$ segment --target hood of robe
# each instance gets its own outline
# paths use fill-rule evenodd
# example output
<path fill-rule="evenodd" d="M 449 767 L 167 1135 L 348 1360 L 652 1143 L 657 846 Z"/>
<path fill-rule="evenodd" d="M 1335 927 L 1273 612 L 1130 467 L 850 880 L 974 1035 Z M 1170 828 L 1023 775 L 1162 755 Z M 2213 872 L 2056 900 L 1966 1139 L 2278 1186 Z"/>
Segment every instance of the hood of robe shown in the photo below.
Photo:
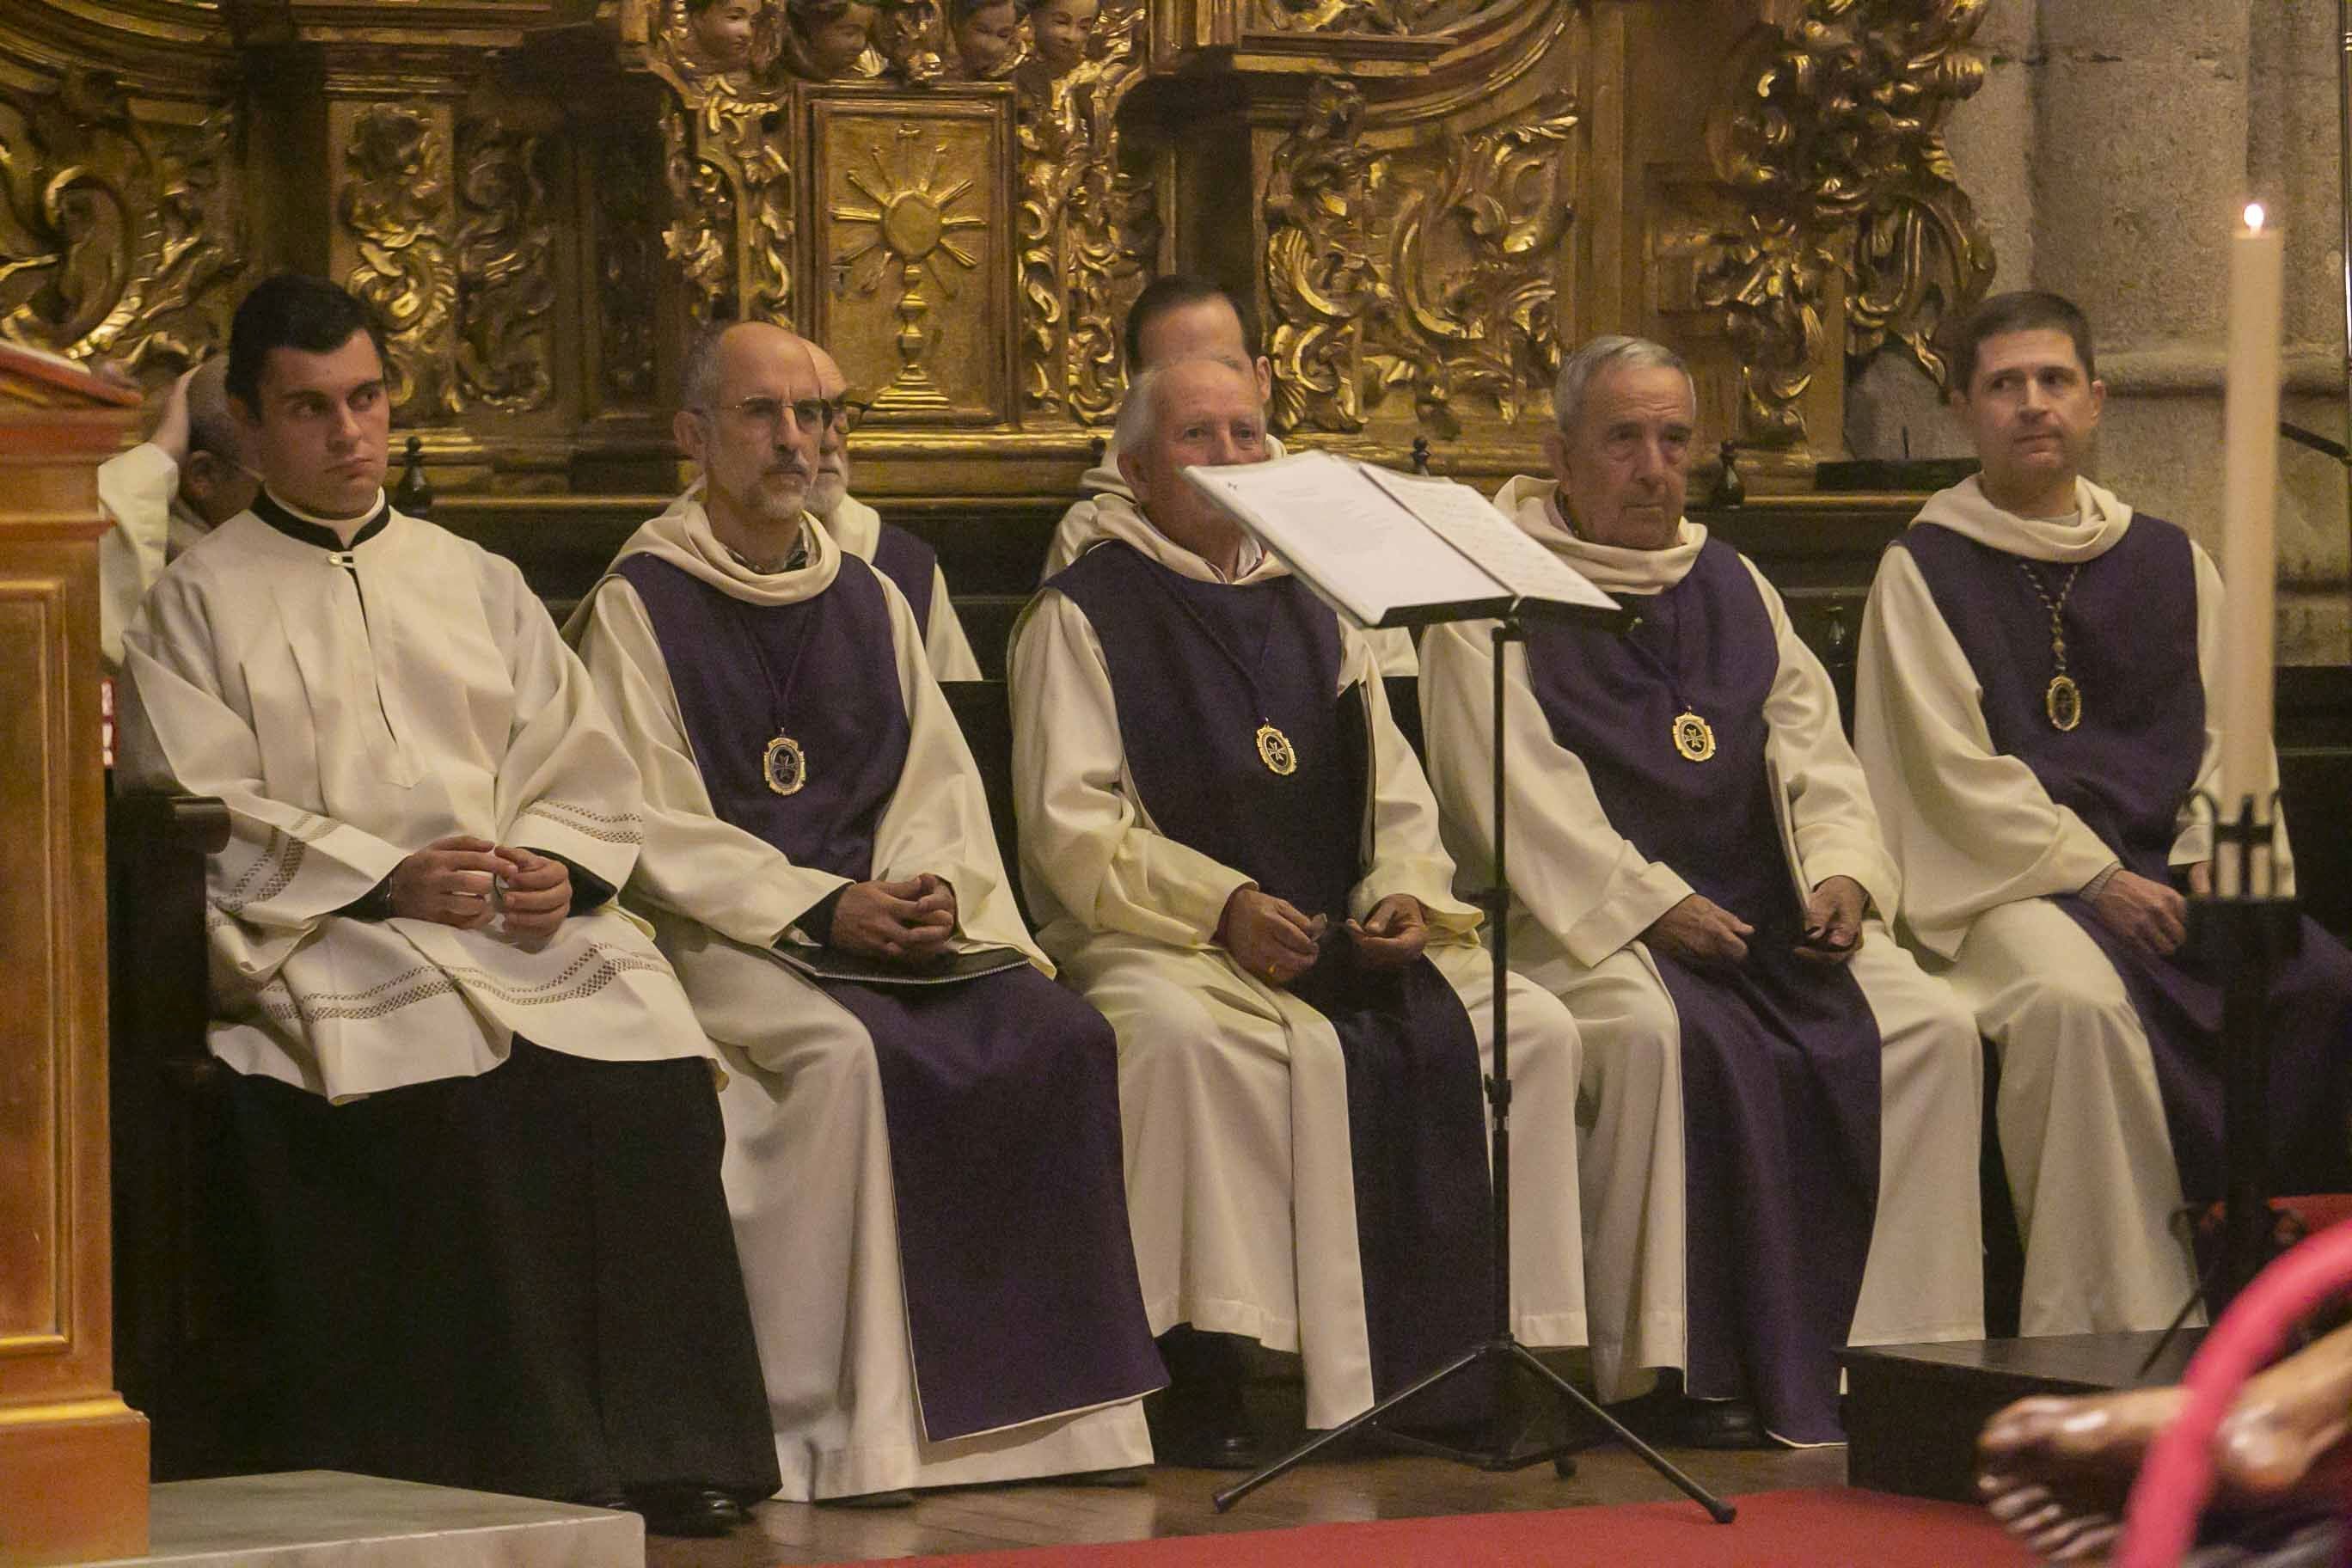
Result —
<path fill-rule="evenodd" d="M 1133 494 L 1118 467 L 1120 448 L 1115 431 L 1098 461 L 1083 475 L 1080 483 L 1081 495 L 1094 497 L 1111 496 L 1133 502 Z"/>
<path fill-rule="evenodd" d="M 2111 492 L 2078 476 L 2076 520 L 2070 521 L 2024 518 L 1999 508 L 1984 496 L 1978 476 L 1930 496 L 1914 523 L 1937 523 L 1984 545 L 2032 560 L 2066 564 L 2101 556 L 2123 537 L 2132 519 L 2133 510 Z"/>
<path fill-rule="evenodd" d="M 761 574 L 740 563 L 714 534 L 702 501 L 703 483 L 698 480 L 658 516 L 643 524 L 622 547 L 613 565 L 638 553 L 650 554 L 746 603 L 766 605 L 788 605 L 812 598 L 831 585 L 838 574 L 843 552 L 840 546 L 812 513 L 802 513 L 809 540 L 810 562 L 799 570 Z M 596 591 L 592 588 L 565 626 L 566 636 L 577 641 Z"/>
<path fill-rule="evenodd" d="M 1509 479 L 1494 496 L 1494 504 L 1516 521 L 1521 530 L 1572 565 L 1598 587 L 1612 595 L 1654 595 L 1678 584 L 1693 567 L 1708 536 L 1706 529 L 1684 518 L 1678 521 L 1676 542 L 1660 550 L 1643 550 L 1604 545 L 1580 539 L 1568 526 L 1557 501 L 1557 482 L 1549 477 L 1521 475 Z"/>

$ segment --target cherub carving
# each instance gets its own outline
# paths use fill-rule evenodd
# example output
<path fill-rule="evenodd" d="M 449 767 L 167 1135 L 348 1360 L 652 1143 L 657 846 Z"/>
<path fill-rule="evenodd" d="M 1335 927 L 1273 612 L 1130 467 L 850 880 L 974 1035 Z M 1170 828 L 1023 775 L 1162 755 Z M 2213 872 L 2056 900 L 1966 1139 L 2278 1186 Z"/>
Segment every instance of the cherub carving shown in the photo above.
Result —
<path fill-rule="evenodd" d="M 1021 15 L 1016 0 L 949 0 L 949 34 L 955 49 L 958 79 L 969 80 L 998 79 L 1010 74 L 1025 57 L 1021 27 Z"/>
<path fill-rule="evenodd" d="M 1100 0 L 1024 0 L 1032 42 L 1032 58 L 1023 71 L 1051 80 L 1068 77 L 1087 63 L 1095 26 L 1100 13 Z"/>
<path fill-rule="evenodd" d="M 783 0 L 783 59 L 793 74 L 813 80 L 877 77 L 883 72 L 886 61 L 872 46 L 878 7 L 868 0 Z"/>
<path fill-rule="evenodd" d="M 693 71 L 722 75 L 749 71 L 753 62 L 754 43 L 761 8 L 761 0 L 683 0 L 684 31 L 679 52 L 684 63 Z"/>

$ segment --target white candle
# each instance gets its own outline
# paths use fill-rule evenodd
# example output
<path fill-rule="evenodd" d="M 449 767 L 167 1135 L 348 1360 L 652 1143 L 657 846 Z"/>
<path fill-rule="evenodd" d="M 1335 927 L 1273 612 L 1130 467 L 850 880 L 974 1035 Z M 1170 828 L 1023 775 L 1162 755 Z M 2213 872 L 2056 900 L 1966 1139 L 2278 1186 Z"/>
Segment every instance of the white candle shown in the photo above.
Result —
<path fill-rule="evenodd" d="M 2259 822 L 2271 816 L 2275 556 L 2273 531 L 2281 369 L 2284 236 L 2258 205 L 2250 205 L 2230 247 L 2225 411 L 2225 510 L 2221 570 L 2226 589 L 2221 721 L 2223 733 L 2220 808 L 2225 819 L 2233 819 L 2250 798 Z M 2217 856 L 2217 891 L 2235 891 L 2234 857 L 2223 851 Z"/>

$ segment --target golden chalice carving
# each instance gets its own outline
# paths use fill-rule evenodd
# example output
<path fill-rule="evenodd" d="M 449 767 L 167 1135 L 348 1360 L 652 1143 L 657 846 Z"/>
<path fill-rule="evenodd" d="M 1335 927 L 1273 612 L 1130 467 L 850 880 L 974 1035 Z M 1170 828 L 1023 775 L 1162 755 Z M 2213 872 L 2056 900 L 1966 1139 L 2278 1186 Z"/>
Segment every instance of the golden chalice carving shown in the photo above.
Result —
<path fill-rule="evenodd" d="M 926 158 L 918 144 L 923 129 L 912 124 L 898 127 L 892 149 L 869 145 L 873 177 L 858 168 L 845 172 L 845 182 L 872 203 L 871 208 L 836 204 L 830 212 L 836 223 L 871 228 L 835 258 L 833 274 L 861 294 L 873 294 L 895 263 L 902 293 L 895 310 L 902 323 L 895 341 L 902 363 L 894 380 L 875 397 L 877 410 L 940 409 L 950 402 L 930 379 L 925 363 L 940 334 L 926 325 L 931 303 L 923 291 L 927 281 L 947 298 L 955 297 L 959 271 L 975 270 L 979 258 L 954 237 L 957 231 L 986 227 L 986 219 L 950 211 L 977 186 L 975 179 L 965 177 L 940 184 L 946 146 L 932 144 Z"/>

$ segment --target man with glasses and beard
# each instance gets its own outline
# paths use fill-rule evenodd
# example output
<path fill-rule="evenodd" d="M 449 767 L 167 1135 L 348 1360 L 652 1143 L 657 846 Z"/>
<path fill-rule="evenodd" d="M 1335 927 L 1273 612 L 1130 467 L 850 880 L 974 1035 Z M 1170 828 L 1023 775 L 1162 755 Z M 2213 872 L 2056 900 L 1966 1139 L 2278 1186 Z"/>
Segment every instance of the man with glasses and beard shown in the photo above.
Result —
<path fill-rule="evenodd" d="M 1056 984 L 1013 903 L 976 768 L 924 656 L 920 630 L 899 589 L 815 525 L 807 509 L 825 429 L 838 426 L 808 344 L 781 326 L 747 321 L 709 331 L 688 354 L 675 434 L 703 478 L 631 539 L 573 622 L 585 661 L 646 781 L 646 851 L 628 892 L 650 917 L 727 1068 L 728 1182 L 787 1499 L 903 1504 L 910 1489 L 1127 1468 L 1150 1458 L 1139 1398 L 1163 1380 L 1145 1323 L 1124 1208 L 1114 1038 L 1102 1017 Z"/>

